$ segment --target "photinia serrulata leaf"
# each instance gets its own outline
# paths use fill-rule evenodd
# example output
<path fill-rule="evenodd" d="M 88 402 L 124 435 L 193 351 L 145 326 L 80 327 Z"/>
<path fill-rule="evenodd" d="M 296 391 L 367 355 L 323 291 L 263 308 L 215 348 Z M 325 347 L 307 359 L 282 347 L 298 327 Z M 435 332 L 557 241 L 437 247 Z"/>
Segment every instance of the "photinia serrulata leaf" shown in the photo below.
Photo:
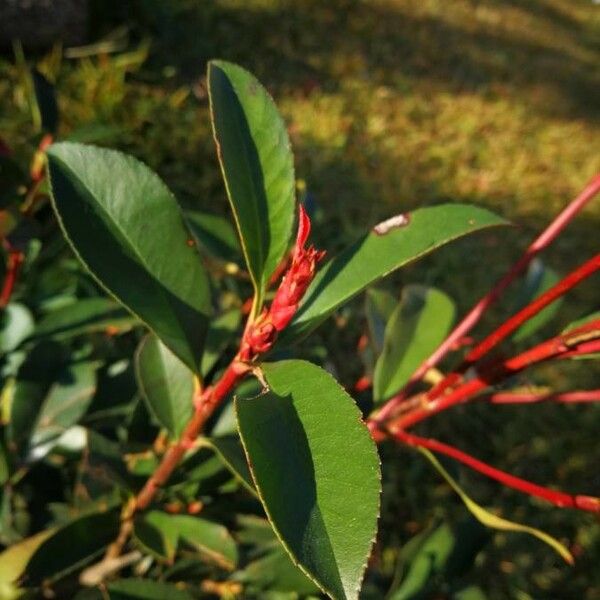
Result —
<path fill-rule="evenodd" d="M 269 389 L 257 397 L 236 400 L 238 426 L 254 482 L 270 522 L 294 562 L 332 598 L 342 600 L 357 598 L 375 534 L 379 509 L 380 473 L 377 450 L 354 401 L 328 373 L 313 364 L 298 359 L 260 365 Z"/>

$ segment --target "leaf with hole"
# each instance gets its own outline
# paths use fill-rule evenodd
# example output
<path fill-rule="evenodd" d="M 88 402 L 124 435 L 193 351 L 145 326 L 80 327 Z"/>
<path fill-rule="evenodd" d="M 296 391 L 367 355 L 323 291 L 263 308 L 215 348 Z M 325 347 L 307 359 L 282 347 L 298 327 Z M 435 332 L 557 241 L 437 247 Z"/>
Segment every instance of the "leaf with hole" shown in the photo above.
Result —
<path fill-rule="evenodd" d="M 509 224 L 505 220 L 484 209 L 462 204 L 445 204 L 412 211 L 404 224 L 383 234 L 371 231 L 332 259 L 320 269 L 305 296 L 299 309 L 285 334 L 286 339 L 310 332 L 334 311 L 377 280 L 433 251 L 443 245 L 464 236 L 486 228 Z"/>

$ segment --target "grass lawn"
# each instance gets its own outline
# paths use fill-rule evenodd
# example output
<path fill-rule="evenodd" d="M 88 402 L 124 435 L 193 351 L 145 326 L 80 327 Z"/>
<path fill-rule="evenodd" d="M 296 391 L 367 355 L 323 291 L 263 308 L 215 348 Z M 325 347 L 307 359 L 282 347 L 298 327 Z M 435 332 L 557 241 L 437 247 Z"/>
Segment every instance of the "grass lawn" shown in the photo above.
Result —
<path fill-rule="evenodd" d="M 215 56 L 238 62 L 255 73 L 269 87 L 289 126 L 303 190 L 317 207 L 315 237 L 331 253 L 384 217 L 443 200 L 486 205 L 515 222 L 516 228 L 463 241 L 402 272 L 386 284 L 397 293 L 404 282 L 423 282 L 444 288 L 465 310 L 513 260 L 529 241 L 600 168 L 600 7 L 587 0 L 233 0 L 191 1 L 132 0 L 121 3 L 96 3 L 93 39 L 112 32 L 114 53 L 58 60 L 58 54 L 44 56 L 40 67 L 57 80 L 63 117 L 62 134 L 125 149 L 146 161 L 163 176 L 184 202 L 213 212 L 228 210 L 210 134 L 204 72 L 206 60 Z M 599 407 L 534 406 L 518 409 L 476 406 L 452 412 L 428 424 L 423 431 L 456 444 L 511 472 L 572 491 L 600 494 Z M 490 598 L 600 599 L 600 526 L 592 516 L 552 509 L 464 472 L 461 480 L 476 499 L 506 516 L 544 528 L 557 537 L 572 541 L 581 556 L 573 569 L 562 564 L 549 549 L 520 535 L 495 535 L 464 580 L 480 584 Z M 439 517 L 464 517 L 464 509 L 415 454 L 390 448 L 383 452 L 397 458 L 387 469 L 385 507 L 381 548 L 375 558 L 380 574 L 389 575 L 400 545 L 417 529 Z M 25 154 L 32 132 L 26 98 L 9 53 L 0 60 L 0 134 Z M 592 203 L 544 256 L 547 264 L 564 273 L 599 250 L 600 204 Z M 348 385 L 360 374 L 360 362 L 345 350 L 355 344 L 363 324 L 360 311 L 344 314 L 318 340 L 331 350 L 331 362 Z M 573 292 L 547 334 L 579 315 L 600 308 L 598 276 Z M 557 386 L 600 386 L 599 363 L 590 362 L 551 374 Z M 126 26 L 128 39 L 123 40 L 117 26 Z M 510 304 L 494 312 L 496 317 L 506 314 Z"/>

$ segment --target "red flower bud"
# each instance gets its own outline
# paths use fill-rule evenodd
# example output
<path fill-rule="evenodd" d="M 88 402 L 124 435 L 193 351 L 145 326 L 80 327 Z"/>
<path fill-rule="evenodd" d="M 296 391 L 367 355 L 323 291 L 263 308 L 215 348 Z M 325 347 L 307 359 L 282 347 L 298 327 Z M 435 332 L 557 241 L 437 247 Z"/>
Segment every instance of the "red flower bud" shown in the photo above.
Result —
<path fill-rule="evenodd" d="M 325 255 L 325 251 L 318 251 L 312 246 L 304 248 L 310 232 L 311 226 L 310 220 L 301 204 L 299 210 L 299 227 L 296 242 L 292 256 L 292 263 L 284 276 L 272 302 L 270 312 L 272 323 L 277 331 L 281 331 L 290 321 L 297 310 L 300 301 L 304 295 L 315 274 L 316 265 Z"/>
<path fill-rule="evenodd" d="M 299 228 L 290 266 L 283 277 L 269 310 L 264 310 L 250 326 L 244 335 L 239 355 L 241 361 L 251 361 L 258 355 L 269 350 L 274 343 L 277 332 L 283 330 L 293 317 L 298 308 L 299 303 L 314 276 L 317 262 L 325 255 L 325 251 L 318 251 L 312 246 L 305 248 L 311 226 L 309 218 L 302 206 L 299 207 Z"/>

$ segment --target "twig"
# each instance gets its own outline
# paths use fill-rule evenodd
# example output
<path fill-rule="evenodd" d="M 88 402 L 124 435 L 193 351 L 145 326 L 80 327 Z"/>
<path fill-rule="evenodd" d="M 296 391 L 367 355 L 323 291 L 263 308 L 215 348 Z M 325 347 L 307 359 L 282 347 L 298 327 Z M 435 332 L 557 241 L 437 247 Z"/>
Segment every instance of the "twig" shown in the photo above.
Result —
<path fill-rule="evenodd" d="M 81 572 L 79 577 L 79 581 L 83 586 L 92 587 L 97 586 L 109 576 L 138 561 L 143 557 L 141 552 L 136 550 L 127 554 L 97 563 Z"/>
<path fill-rule="evenodd" d="M 457 369 L 448 375 L 437 385 L 428 392 L 427 397 L 433 399 L 455 384 L 467 370 L 526 322 L 539 313 L 545 308 L 600 269 L 600 254 L 597 254 L 562 279 L 555 285 L 526 306 L 506 321 L 471 350 Z"/>
<path fill-rule="evenodd" d="M 0 295 L 0 308 L 4 308 L 9 304 L 22 264 L 24 261 L 24 254 L 19 250 L 9 248 L 8 253 L 6 272 Z"/>
<path fill-rule="evenodd" d="M 520 478 L 498 469 L 452 446 L 433 439 L 417 436 L 398 428 L 389 432 L 392 437 L 398 441 L 414 447 L 422 447 L 448 456 L 468 466 L 474 470 L 511 488 L 531 496 L 540 498 L 556 506 L 563 508 L 571 508 L 593 512 L 600 512 L 600 498 L 583 495 L 574 495 L 550 489 Z"/>
<path fill-rule="evenodd" d="M 495 363 L 483 366 L 475 378 L 462 384 L 445 395 L 437 398 L 430 402 L 424 403 L 393 421 L 393 428 L 406 429 L 425 419 L 450 407 L 467 401 L 481 391 L 514 375 L 533 365 L 552 359 L 571 357 L 600 350 L 600 318 L 577 329 L 550 339 L 514 357 Z M 379 424 L 379 420 L 375 419 L 374 423 Z"/>
<path fill-rule="evenodd" d="M 374 418 L 381 423 L 394 412 L 399 404 L 407 397 L 408 393 L 430 368 L 435 367 L 455 345 L 463 337 L 478 323 L 482 316 L 498 299 L 509 285 L 523 272 L 537 254 L 550 245 L 569 223 L 600 190 L 600 173 L 590 181 L 581 193 L 573 200 L 569 204 L 533 242 L 510 270 L 471 310 L 455 328 L 440 346 L 419 367 L 411 377 L 400 394 L 389 400 L 378 412 Z"/>
<path fill-rule="evenodd" d="M 574 391 L 561 393 L 545 392 L 499 392 L 491 394 L 484 399 L 493 404 L 528 404 L 544 402 L 564 403 L 566 404 L 577 403 L 600 402 L 600 389 L 594 390 Z"/>

